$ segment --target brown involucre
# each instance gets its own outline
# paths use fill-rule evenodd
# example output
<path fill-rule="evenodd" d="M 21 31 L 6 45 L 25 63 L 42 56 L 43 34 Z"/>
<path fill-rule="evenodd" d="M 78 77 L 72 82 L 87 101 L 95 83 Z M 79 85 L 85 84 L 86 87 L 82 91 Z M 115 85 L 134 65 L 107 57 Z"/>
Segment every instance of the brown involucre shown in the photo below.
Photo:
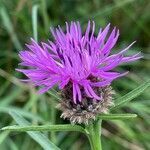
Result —
<path fill-rule="evenodd" d="M 62 99 L 58 105 L 57 106 L 58 109 L 62 111 L 61 118 L 71 120 L 69 121 L 73 124 L 79 124 L 83 123 L 84 124 L 88 124 L 92 121 L 96 119 L 96 116 L 103 113 L 105 114 L 109 112 L 109 107 L 113 105 L 112 96 L 114 94 L 114 90 L 112 90 L 111 86 L 101 87 L 96 87 L 94 90 L 96 94 L 101 96 L 102 98 L 102 99 L 98 101 L 98 100 L 87 97 L 84 91 L 84 90 L 81 89 L 82 95 L 82 101 L 75 104 L 72 99 L 72 85 L 70 84 L 62 90 Z"/>

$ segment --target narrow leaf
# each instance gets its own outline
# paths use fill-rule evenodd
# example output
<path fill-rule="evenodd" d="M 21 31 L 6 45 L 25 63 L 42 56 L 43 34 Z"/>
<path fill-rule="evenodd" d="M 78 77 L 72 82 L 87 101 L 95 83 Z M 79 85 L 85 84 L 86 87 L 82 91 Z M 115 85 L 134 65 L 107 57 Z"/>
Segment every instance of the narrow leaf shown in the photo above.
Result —
<path fill-rule="evenodd" d="M 38 143 L 39 143 L 44 150 L 60 150 L 57 146 L 50 141 L 45 135 L 40 132 L 36 131 L 37 132 L 30 131 L 26 132 L 29 134 L 32 139 L 33 139 Z M 15 112 L 10 112 L 10 114 L 17 123 L 21 126 L 30 125 L 30 123 L 21 116 Z"/>
<path fill-rule="evenodd" d="M 2 18 L 2 23 L 3 21 L 4 27 L 5 27 L 13 42 L 17 50 L 23 49 L 22 48 L 22 47 L 19 41 L 15 31 L 14 30 L 13 25 L 9 16 L 6 9 L 4 8 L 6 7 L 0 7 L 0 14 Z"/>
<path fill-rule="evenodd" d="M 29 131 L 76 131 L 80 132 L 85 133 L 84 127 L 83 129 L 82 127 L 78 125 L 73 125 L 68 124 L 64 125 L 43 125 L 39 126 L 35 125 L 26 125 L 20 126 L 16 125 L 4 127 L 0 130 L 18 131 L 20 132 Z"/>
<path fill-rule="evenodd" d="M 103 115 L 99 115 L 98 118 L 104 120 L 114 120 L 127 119 L 134 118 L 138 116 L 135 114 L 101 114 Z"/>
<path fill-rule="evenodd" d="M 52 89 L 47 92 L 47 93 L 57 99 L 58 101 L 62 99 L 61 98 L 58 94 L 54 89 Z"/>
<path fill-rule="evenodd" d="M 37 22 L 38 8 L 39 6 L 37 4 L 33 6 L 32 11 L 32 24 L 33 32 L 33 36 L 36 42 L 37 40 L 38 42 L 38 37 L 37 26 Z"/>
<path fill-rule="evenodd" d="M 116 109 L 123 106 L 127 103 L 141 94 L 142 94 L 143 91 L 150 86 L 150 80 L 147 81 L 141 85 L 139 86 L 135 89 L 125 95 L 120 98 L 116 99 L 116 103 L 115 104 L 111 109 L 112 111 L 112 109 Z"/>
<path fill-rule="evenodd" d="M 30 112 L 26 111 L 26 110 L 11 106 L 3 107 L 0 106 L 0 112 L 5 113 L 9 113 L 10 111 L 15 112 L 18 114 L 19 114 L 24 117 L 26 117 L 30 119 L 33 119 L 39 122 L 43 122 L 42 123 L 46 121 L 42 119 L 44 118 L 42 118 Z"/>

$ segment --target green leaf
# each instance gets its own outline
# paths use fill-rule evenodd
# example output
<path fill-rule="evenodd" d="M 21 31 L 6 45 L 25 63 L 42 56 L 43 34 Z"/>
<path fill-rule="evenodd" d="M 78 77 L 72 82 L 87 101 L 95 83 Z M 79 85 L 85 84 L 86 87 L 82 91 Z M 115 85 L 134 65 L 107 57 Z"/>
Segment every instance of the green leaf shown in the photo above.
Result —
<path fill-rule="evenodd" d="M 127 119 L 134 118 L 138 116 L 135 114 L 101 114 L 103 115 L 99 115 L 98 118 L 104 120 L 114 120 Z"/>
<path fill-rule="evenodd" d="M 57 99 L 58 101 L 62 99 L 61 98 L 58 94 L 57 91 L 56 91 L 53 89 L 52 89 L 47 92 L 47 93 Z"/>
<path fill-rule="evenodd" d="M 3 107 L 3 106 L 6 107 L 11 104 L 14 100 L 15 99 L 21 94 L 22 94 L 23 90 L 19 88 L 15 88 L 17 89 L 11 91 L 11 92 L 8 93 L 10 94 L 6 94 L 8 95 L 3 98 L 1 98 L 0 102 L 0 106 Z"/>
<path fill-rule="evenodd" d="M 36 131 L 37 132 L 30 131 L 26 132 L 29 134 L 32 139 L 33 139 L 38 143 L 39 143 L 44 150 L 60 150 L 57 146 L 50 141 L 45 135 L 40 132 Z M 10 114 L 17 123 L 21 126 L 30 125 L 30 123 L 21 116 L 15 112 L 10 112 Z"/>
<path fill-rule="evenodd" d="M 147 81 L 141 85 L 139 86 L 135 89 L 125 95 L 120 98 L 117 99 L 115 104 L 111 109 L 111 110 L 116 109 L 123 106 L 127 103 L 141 94 L 144 90 L 150 86 L 150 80 Z"/>
<path fill-rule="evenodd" d="M 84 127 L 83 129 L 82 127 L 78 125 L 73 125 L 67 124 L 65 125 L 40 125 L 42 126 L 34 125 L 25 125 L 19 126 L 17 125 L 16 127 L 16 125 L 4 127 L 0 130 L 18 131 L 20 132 L 29 131 L 76 131 L 80 132 L 85 133 Z"/>
<path fill-rule="evenodd" d="M 14 45 L 18 51 L 19 50 L 22 49 L 21 43 L 19 41 L 15 31 L 14 30 L 13 25 L 8 14 L 6 9 L 4 8 L 6 7 L 0 7 L 0 14 L 2 19 L 3 25 L 4 23 L 4 26 L 9 34 L 14 44 Z"/>
<path fill-rule="evenodd" d="M 88 15 L 84 16 L 84 18 L 82 20 L 86 19 L 87 17 L 90 18 L 94 18 L 99 16 L 106 15 L 108 12 L 108 14 L 112 12 L 113 12 L 114 8 L 115 9 L 121 8 L 126 6 L 124 5 L 126 5 L 133 2 L 134 1 L 136 0 L 126 0 L 124 1 L 118 1 L 120 2 L 115 5 L 111 4 L 109 4 L 104 7 L 103 8 L 103 9 L 96 11 L 93 13 L 87 16 Z"/>
<path fill-rule="evenodd" d="M 38 41 L 38 37 L 37 26 L 37 18 L 38 8 L 39 6 L 37 4 L 33 6 L 32 9 L 32 24 L 33 32 L 33 36 L 36 42 Z"/>
<path fill-rule="evenodd" d="M 19 114 L 30 119 L 33 119 L 41 123 L 45 122 L 47 121 L 43 120 L 44 119 L 30 112 L 26 111 L 26 110 L 11 106 L 3 107 L 0 106 L 0 112 L 5 113 L 9 113 L 10 111 L 15 112 L 18 114 Z"/>
<path fill-rule="evenodd" d="M 9 131 L 5 131 L 7 132 L 0 133 L 0 148 L 2 144 L 6 139 L 9 134 Z"/>

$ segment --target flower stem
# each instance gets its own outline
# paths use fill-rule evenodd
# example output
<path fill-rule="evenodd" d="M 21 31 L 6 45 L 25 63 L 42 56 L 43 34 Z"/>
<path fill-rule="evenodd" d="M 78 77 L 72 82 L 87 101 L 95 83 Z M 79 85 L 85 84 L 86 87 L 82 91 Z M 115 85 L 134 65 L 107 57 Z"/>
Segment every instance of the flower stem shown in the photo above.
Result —
<path fill-rule="evenodd" d="M 93 150 L 102 150 L 101 141 L 101 124 L 102 120 L 98 120 L 94 122 L 93 123 L 88 125 L 87 127 L 86 125 L 87 135 L 90 142 L 91 148 Z"/>

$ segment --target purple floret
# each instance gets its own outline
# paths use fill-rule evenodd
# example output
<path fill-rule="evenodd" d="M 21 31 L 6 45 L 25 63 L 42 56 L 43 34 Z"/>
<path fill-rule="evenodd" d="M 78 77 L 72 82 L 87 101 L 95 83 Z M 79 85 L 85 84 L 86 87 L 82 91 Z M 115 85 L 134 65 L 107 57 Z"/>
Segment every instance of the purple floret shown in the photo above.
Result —
<path fill-rule="evenodd" d="M 31 44 L 26 45 L 27 48 L 19 53 L 19 57 L 20 57 L 22 61 L 20 65 L 29 67 L 26 69 L 16 69 L 19 71 L 24 73 L 28 78 L 27 81 L 34 83 L 36 87 L 37 86 L 41 87 L 40 93 L 43 93 L 47 91 L 57 84 L 61 90 L 62 89 L 71 83 L 73 88 L 73 100 L 75 104 L 82 101 L 81 87 L 88 97 L 98 100 L 101 100 L 101 97 L 96 94 L 93 89 L 95 87 L 103 87 L 111 84 L 112 81 L 117 78 L 125 75 L 128 72 L 122 73 L 111 71 L 115 68 L 121 64 L 124 63 L 137 60 L 137 59 L 141 58 L 140 53 L 127 57 L 123 55 L 127 52 L 127 51 L 134 43 L 134 42 L 127 47 L 116 54 L 110 55 L 111 50 L 115 45 L 118 39 L 119 35 L 119 29 L 114 28 L 108 37 L 110 25 L 109 23 L 104 29 L 100 29 L 97 36 L 94 35 L 95 27 L 95 23 L 89 21 L 86 30 L 84 34 L 82 34 L 81 28 L 79 22 L 71 22 L 71 24 L 66 23 L 66 31 L 65 33 L 59 25 L 56 29 L 51 28 L 51 31 L 54 38 L 54 42 L 50 41 L 47 43 L 41 43 L 40 45 L 31 38 Z M 95 81 L 90 80 L 91 76 L 99 80 Z"/>

